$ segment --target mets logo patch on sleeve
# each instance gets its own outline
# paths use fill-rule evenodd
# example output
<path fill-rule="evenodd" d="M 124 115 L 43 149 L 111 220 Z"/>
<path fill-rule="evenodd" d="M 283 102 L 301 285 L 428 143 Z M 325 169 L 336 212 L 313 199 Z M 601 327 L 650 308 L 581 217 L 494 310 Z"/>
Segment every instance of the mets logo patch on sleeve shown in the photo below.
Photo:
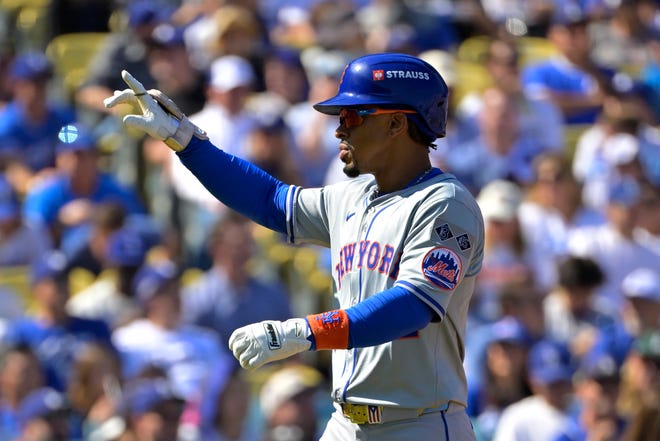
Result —
<path fill-rule="evenodd" d="M 422 262 L 422 271 L 425 277 L 433 284 L 442 289 L 449 290 L 453 290 L 458 283 L 462 270 L 462 264 L 459 256 L 451 249 L 444 247 L 436 247 L 427 253 Z"/>

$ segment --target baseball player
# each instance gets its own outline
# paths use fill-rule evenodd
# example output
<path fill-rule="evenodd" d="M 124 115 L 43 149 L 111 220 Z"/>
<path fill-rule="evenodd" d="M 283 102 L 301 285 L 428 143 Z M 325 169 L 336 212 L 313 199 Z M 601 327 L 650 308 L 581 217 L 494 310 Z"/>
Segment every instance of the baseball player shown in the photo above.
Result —
<path fill-rule="evenodd" d="M 285 234 L 292 243 L 315 243 L 330 247 L 337 309 L 301 318 L 256 323 L 234 330 L 228 345 L 242 366 L 250 370 L 307 350 L 333 350 L 332 363 L 333 382 L 331 394 L 336 409 L 322 436 L 321 441 L 357 440 L 404 441 L 416 440 L 475 440 L 466 409 L 466 380 L 462 364 L 467 311 L 482 259 L 484 236 L 482 215 L 473 197 L 455 177 L 431 166 L 428 152 L 434 140 L 445 135 L 448 93 L 444 79 L 427 63 L 410 55 L 386 53 L 359 57 L 346 66 L 336 96 L 314 105 L 315 110 L 340 117 L 335 136 L 339 139 L 339 157 L 350 180 L 320 188 L 301 188 L 280 182 L 248 162 L 228 154 L 210 144 L 203 131 L 195 126 L 160 91 L 148 91 L 125 70 L 122 75 L 129 88 L 104 100 L 107 107 L 126 102 L 139 104 L 142 114 L 124 116 L 123 123 L 164 141 L 193 173 L 220 201 L 267 227 Z"/>

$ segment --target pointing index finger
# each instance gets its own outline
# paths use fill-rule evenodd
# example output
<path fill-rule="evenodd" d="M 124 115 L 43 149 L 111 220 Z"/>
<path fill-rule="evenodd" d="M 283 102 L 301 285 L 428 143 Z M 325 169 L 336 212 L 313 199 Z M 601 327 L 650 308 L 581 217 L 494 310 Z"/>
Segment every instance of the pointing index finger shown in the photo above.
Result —
<path fill-rule="evenodd" d="M 139 96 L 146 95 L 147 91 L 140 81 L 136 80 L 127 70 L 123 70 L 121 74 L 124 81 L 134 92 L 135 96 Z"/>

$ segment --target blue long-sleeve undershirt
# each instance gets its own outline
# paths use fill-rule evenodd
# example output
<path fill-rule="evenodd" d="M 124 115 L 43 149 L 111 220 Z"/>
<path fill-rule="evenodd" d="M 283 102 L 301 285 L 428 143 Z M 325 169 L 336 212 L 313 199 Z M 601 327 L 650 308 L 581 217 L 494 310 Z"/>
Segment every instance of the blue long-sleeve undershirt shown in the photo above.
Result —
<path fill-rule="evenodd" d="M 349 348 L 364 347 L 372 346 L 388 342 L 406 336 L 427 326 L 435 316 L 435 312 L 423 301 L 402 287 L 395 286 L 369 298 L 345 310 L 349 320 Z"/>
<path fill-rule="evenodd" d="M 185 149 L 177 154 L 183 163 L 196 177 L 219 201 L 260 224 L 275 231 L 286 234 L 286 213 L 285 208 L 287 193 L 290 187 L 249 162 L 218 149 L 210 142 L 193 137 L 191 141 Z"/>

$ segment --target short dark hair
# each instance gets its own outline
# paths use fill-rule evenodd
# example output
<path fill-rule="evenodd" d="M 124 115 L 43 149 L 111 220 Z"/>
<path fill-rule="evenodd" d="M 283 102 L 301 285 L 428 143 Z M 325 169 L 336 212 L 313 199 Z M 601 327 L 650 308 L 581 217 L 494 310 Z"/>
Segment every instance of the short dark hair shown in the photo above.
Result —
<path fill-rule="evenodd" d="M 592 258 L 573 256 L 569 256 L 559 263 L 558 268 L 558 284 L 563 287 L 568 288 L 594 288 L 602 284 L 605 280 L 605 276 L 599 265 Z"/>
<path fill-rule="evenodd" d="M 415 142 L 431 148 L 435 148 L 435 145 L 433 143 L 433 139 L 423 133 L 415 122 L 411 118 L 407 118 L 408 122 L 408 134 L 413 141 Z"/>

